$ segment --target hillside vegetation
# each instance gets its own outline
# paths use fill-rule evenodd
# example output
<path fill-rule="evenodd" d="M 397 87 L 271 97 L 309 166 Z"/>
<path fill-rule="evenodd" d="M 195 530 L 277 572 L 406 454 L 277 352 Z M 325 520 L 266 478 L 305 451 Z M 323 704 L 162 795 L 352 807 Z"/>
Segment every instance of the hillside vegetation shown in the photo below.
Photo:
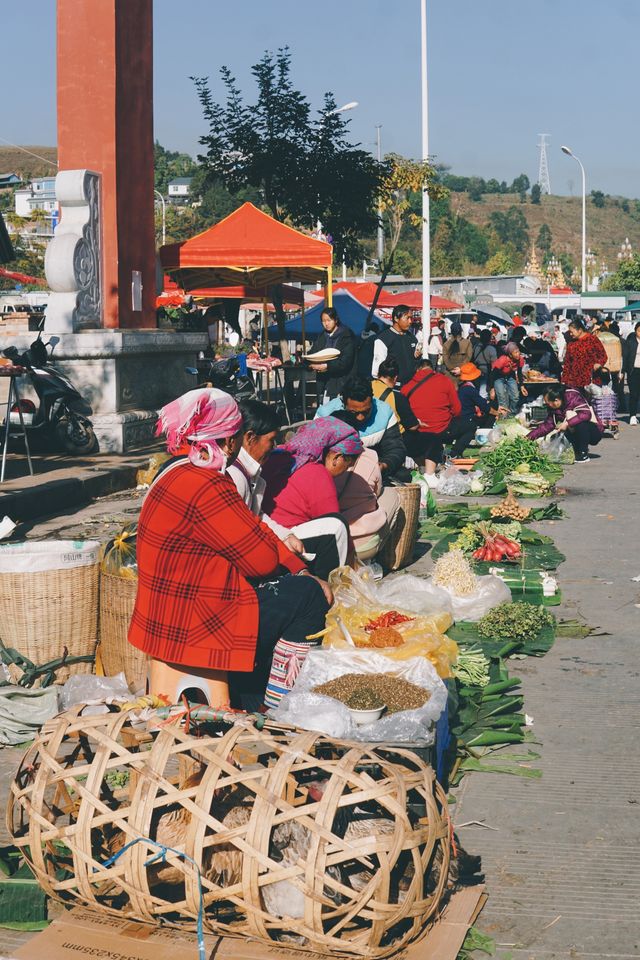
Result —
<path fill-rule="evenodd" d="M 0 144 L 0 174 L 15 173 L 25 180 L 54 174 L 56 170 L 51 165 L 18 149 Z M 25 149 L 37 154 L 54 163 L 57 161 L 57 148 L 53 147 L 25 145 Z"/>
<path fill-rule="evenodd" d="M 579 263 L 581 256 L 581 231 L 582 197 L 542 196 L 539 204 L 533 204 L 528 197 L 526 202 L 521 204 L 517 195 L 484 195 L 480 201 L 471 200 L 468 193 L 452 193 L 450 202 L 452 211 L 482 229 L 489 229 L 492 212 L 504 212 L 515 204 L 526 218 L 531 240 L 535 241 L 542 225 L 546 223 L 551 231 L 552 248 L 556 255 L 568 254 L 575 263 Z M 617 266 L 617 254 L 623 241 L 628 237 L 635 251 L 640 250 L 640 205 L 638 201 L 615 197 L 604 197 L 604 207 L 597 207 L 588 195 L 586 208 L 587 224 L 587 244 L 596 254 L 599 262 L 603 258 L 612 272 Z"/>

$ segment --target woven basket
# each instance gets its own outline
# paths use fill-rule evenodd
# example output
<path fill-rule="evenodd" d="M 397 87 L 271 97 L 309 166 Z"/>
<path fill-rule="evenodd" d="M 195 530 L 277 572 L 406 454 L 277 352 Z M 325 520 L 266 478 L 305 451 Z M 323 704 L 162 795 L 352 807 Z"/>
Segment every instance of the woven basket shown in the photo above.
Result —
<path fill-rule="evenodd" d="M 390 535 L 383 545 L 378 557 L 383 566 L 390 570 L 396 570 L 408 564 L 412 559 L 417 539 L 420 503 L 420 486 L 416 483 L 395 487 L 400 503 L 398 514 Z"/>
<path fill-rule="evenodd" d="M 100 577 L 100 619 L 99 624 L 100 654 L 105 675 L 112 676 L 124 671 L 128 683 L 132 689 L 137 691 L 145 687 L 149 657 L 128 642 L 128 630 L 132 615 L 136 597 L 138 583 L 137 579 L 129 579 L 101 572 Z"/>
<path fill-rule="evenodd" d="M 82 566 L 66 569 L 42 570 L 36 572 L 0 573 L 0 638 L 6 647 L 12 648 L 36 665 L 42 665 L 63 656 L 65 648 L 69 656 L 95 656 L 98 621 L 98 586 L 99 566 L 97 562 Z M 93 663 L 81 663 L 58 668 L 54 682 L 63 684 L 71 674 L 92 673 Z M 33 686 L 39 686 L 39 680 Z"/>
<path fill-rule="evenodd" d="M 420 935 L 440 903 L 448 875 L 450 830 L 446 799 L 429 766 L 409 750 L 331 741 L 321 735 L 268 724 L 260 731 L 247 716 L 208 713 L 216 719 L 205 725 L 196 720 L 195 737 L 174 721 L 152 732 L 137 732 L 123 713 L 84 717 L 78 708 L 49 722 L 24 757 L 9 793 L 8 828 L 46 893 L 71 905 L 83 904 L 114 915 L 196 929 L 202 887 L 204 929 L 218 935 L 254 938 L 268 944 L 281 939 L 289 946 L 327 955 L 376 958 L 389 956 Z M 127 786 L 114 787 L 114 773 L 131 775 Z M 157 844 L 164 845 L 166 859 L 149 862 L 159 851 Z"/>

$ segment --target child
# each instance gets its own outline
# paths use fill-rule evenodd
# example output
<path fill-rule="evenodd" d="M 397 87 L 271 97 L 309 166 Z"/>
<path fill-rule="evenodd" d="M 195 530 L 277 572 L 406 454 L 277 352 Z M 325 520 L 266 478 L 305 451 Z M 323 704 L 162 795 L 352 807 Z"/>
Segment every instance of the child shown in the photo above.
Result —
<path fill-rule="evenodd" d="M 612 382 L 612 376 L 609 368 L 603 367 L 593 373 L 593 381 L 585 390 L 590 397 L 595 413 L 604 424 L 606 428 L 610 430 L 615 439 L 619 438 L 619 423 L 617 419 L 618 401 Z"/>
<path fill-rule="evenodd" d="M 503 355 L 498 357 L 492 364 L 489 396 L 492 400 L 497 399 L 500 407 L 508 410 L 512 416 L 517 413 L 520 401 L 520 396 L 526 397 L 527 393 L 522 377 L 522 369 L 524 362 L 519 346 L 515 342 L 511 341 L 505 345 Z"/>

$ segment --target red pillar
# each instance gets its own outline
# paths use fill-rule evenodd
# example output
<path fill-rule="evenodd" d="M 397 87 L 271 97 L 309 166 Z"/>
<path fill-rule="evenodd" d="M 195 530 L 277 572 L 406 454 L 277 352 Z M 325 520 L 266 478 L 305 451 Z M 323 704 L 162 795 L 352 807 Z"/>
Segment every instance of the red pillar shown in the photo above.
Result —
<path fill-rule="evenodd" d="M 155 235 L 154 228 L 152 0 L 57 0 L 57 78 L 58 156 L 60 169 L 89 169 L 101 174 L 102 208 L 103 327 L 111 328 L 155 327 Z M 132 271 L 141 271 L 143 287 L 142 310 L 132 310 Z"/>

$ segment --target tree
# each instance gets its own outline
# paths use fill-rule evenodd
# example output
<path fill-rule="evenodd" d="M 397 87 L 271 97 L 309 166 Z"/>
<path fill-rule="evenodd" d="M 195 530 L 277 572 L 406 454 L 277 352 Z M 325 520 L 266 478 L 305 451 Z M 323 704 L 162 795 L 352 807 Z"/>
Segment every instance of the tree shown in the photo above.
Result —
<path fill-rule="evenodd" d="M 185 153 L 167 151 L 157 140 L 154 145 L 154 188 L 164 196 L 168 191 L 168 183 L 176 177 L 191 177 L 196 173 L 197 165 L 192 157 Z"/>
<path fill-rule="evenodd" d="M 531 203 L 534 204 L 539 205 L 541 201 L 541 189 L 540 184 L 536 183 L 531 187 L 531 195 L 530 193 Z"/>
<path fill-rule="evenodd" d="M 486 263 L 485 268 L 486 274 L 490 276 L 510 274 L 514 274 L 515 266 L 513 260 L 509 252 L 505 249 L 498 250 Z"/>
<path fill-rule="evenodd" d="M 335 112 L 336 103 L 332 94 L 325 94 L 323 107 L 314 119 L 308 99 L 291 84 L 291 53 L 284 47 L 275 54 L 267 52 L 251 71 L 258 86 L 258 98 L 252 106 L 246 103 L 228 66 L 221 69 L 222 82 L 226 92 L 226 104 L 215 103 L 208 78 L 193 78 L 209 131 L 199 141 L 206 151 L 200 158 L 212 180 L 221 179 L 232 194 L 247 188 L 259 191 L 263 202 L 277 220 L 288 220 L 297 226 L 311 228 L 319 221 L 332 238 L 337 258 L 351 264 L 359 260 L 362 250 L 359 237 L 375 231 L 377 224 L 377 197 L 385 169 L 369 153 L 350 144 L 347 139 L 348 121 Z"/>
<path fill-rule="evenodd" d="M 414 206 L 416 194 L 421 194 L 424 187 L 428 190 L 430 198 L 438 200 L 448 196 L 448 192 L 439 181 L 437 171 L 429 162 L 408 160 L 392 153 L 385 158 L 387 173 L 381 184 L 379 201 L 386 233 L 385 254 L 381 267 L 381 275 L 366 322 L 366 330 L 370 327 L 380 294 L 388 275 L 393 269 L 396 252 L 403 228 L 408 221 L 416 226 L 422 225 L 422 216 L 415 211 Z"/>
<path fill-rule="evenodd" d="M 512 205 L 505 211 L 493 211 L 490 217 L 490 225 L 499 240 L 504 245 L 511 244 L 517 253 L 524 254 L 529 244 L 529 232 L 526 218 L 523 212 L 517 207 Z"/>
<path fill-rule="evenodd" d="M 542 253 L 544 257 L 550 254 L 552 249 L 552 236 L 551 229 L 545 221 L 541 226 L 538 232 L 536 243 L 537 247 Z"/>
<path fill-rule="evenodd" d="M 606 277 L 601 284 L 601 290 L 623 290 L 636 291 L 640 290 L 640 254 L 635 253 L 630 260 L 626 260 L 621 262 L 616 272 Z"/>
<path fill-rule="evenodd" d="M 527 175 L 523 173 L 513 180 L 510 190 L 510 192 L 519 194 L 526 193 L 529 189 L 530 185 L 530 181 Z"/>
<path fill-rule="evenodd" d="M 596 190 L 592 190 L 590 195 L 593 205 L 598 208 L 604 208 L 605 204 L 605 195 L 602 191 Z"/>
<path fill-rule="evenodd" d="M 477 177 L 473 177 L 469 179 L 469 184 L 468 188 L 469 198 L 474 201 L 481 201 L 483 193 L 486 192 L 486 185 L 484 179 Z"/>

